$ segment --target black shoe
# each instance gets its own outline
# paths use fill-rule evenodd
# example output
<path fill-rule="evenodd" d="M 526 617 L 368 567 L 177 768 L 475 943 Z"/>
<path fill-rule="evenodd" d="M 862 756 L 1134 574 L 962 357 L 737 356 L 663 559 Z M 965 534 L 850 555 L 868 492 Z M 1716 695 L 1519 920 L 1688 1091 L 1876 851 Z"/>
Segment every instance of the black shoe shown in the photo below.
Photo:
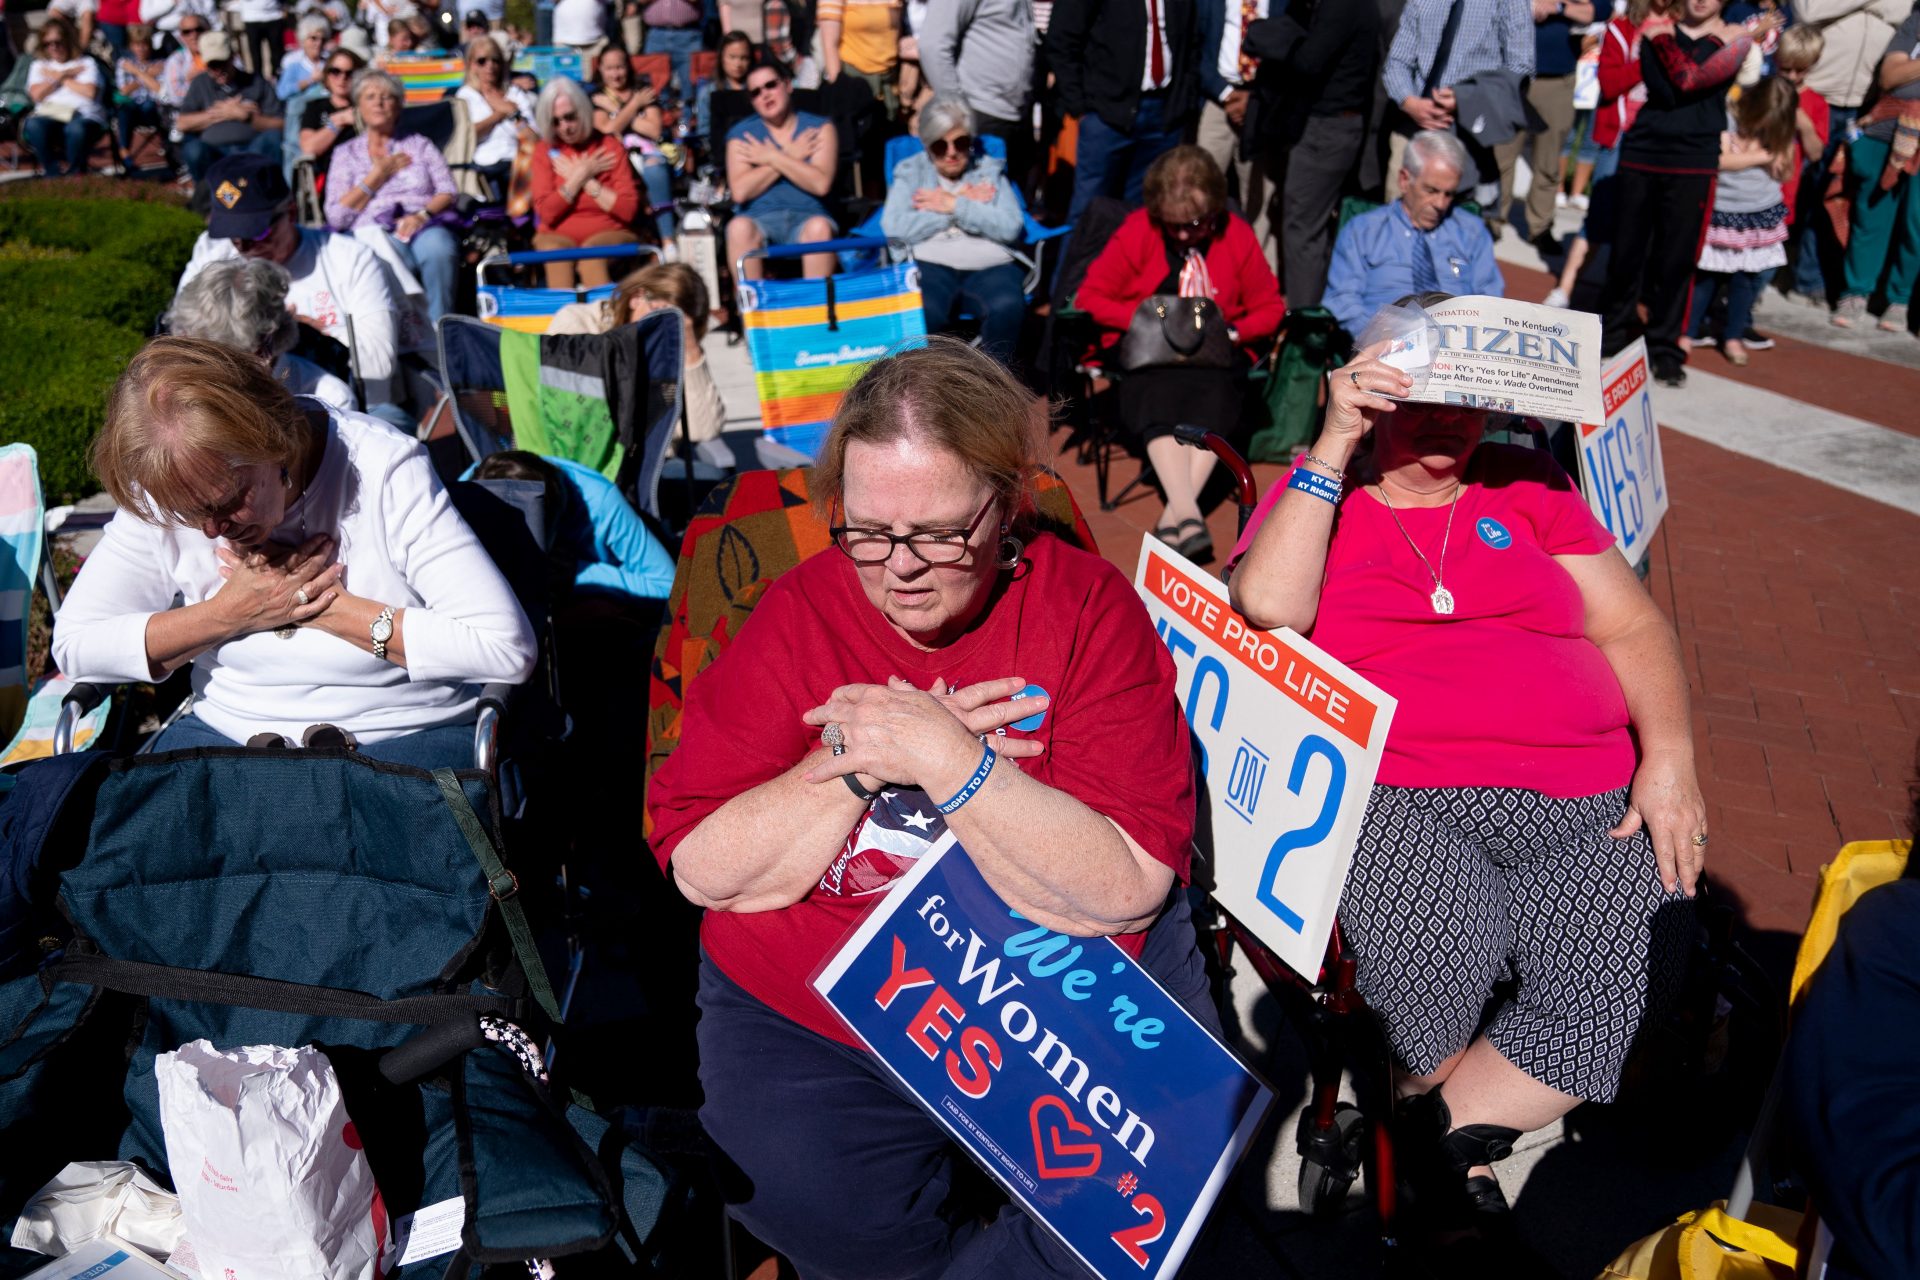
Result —
<path fill-rule="evenodd" d="M 1180 523 L 1177 532 L 1183 536 L 1174 546 L 1178 553 L 1196 564 L 1208 564 L 1214 557 L 1214 547 L 1206 526 L 1202 521 L 1189 519 Z M 1186 533 L 1191 528 L 1194 532 Z"/>
<path fill-rule="evenodd" d="M 1530 238 L 1529 242 L 1544 258 L 1554 258 L 1562 256 L 1564 252 L 1563 246 L 1551 227 L 1549 227 Z"/>
<path fill-rule="evenodd" d="M 1685 385 L 1686 377 L 1684 366 L 1677 361 L 1663 360 L 1654 362 L 1653 377 L 1657 383 L 1671 387 L 1680 387 Z"/>
<path fill-rule="evenodd" d="M 1749 326 L 1742 336 L 1741 340 L 1749 350 L 1765 350 L 1774 348 L 1776 344 L 1774 339 L 1759 332 Z"/>

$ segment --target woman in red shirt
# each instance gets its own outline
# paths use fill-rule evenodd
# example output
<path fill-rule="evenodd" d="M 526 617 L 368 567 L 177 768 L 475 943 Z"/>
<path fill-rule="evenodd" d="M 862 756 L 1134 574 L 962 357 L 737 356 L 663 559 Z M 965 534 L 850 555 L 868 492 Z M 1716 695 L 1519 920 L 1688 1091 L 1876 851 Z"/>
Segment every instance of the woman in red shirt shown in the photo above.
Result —
<path fill-rule="evenodd" d="M 571 78 L 558 78 L 545 86 L 536 104 L 536 123 L 543 141 L 534 151 L 531 184 L 537 231 L 533 241 L 537 250 L 551 250 L 633 244 L 640 240 L 630 225 L 641 207 L 638 185 L 618 139 L 594 130 L 592 104 L 584 88 Z M 588 259 L 577 263 L 580 287 L 591 288 L 612 283 L 606 259 Z M 575 262 L 549 262 L 545 267 L 548 288 L 575 288 Z"/>
<path fill-rule="evenodd" d="M 731 1211 L 805 1276 L 1082 1276 L 1080 1265 L 1018 1206 L 1004 1205 L 988 1225 L 948 1186 L 965 1158 L 815 994 L 808 981 L 882 892 L 950 831 L 1005 904 L 1036 924 L 1081 936 L 1111 936 L 1209 1028 L 1217 1025 L 1184 893 L 1195 809 L 1187 730 L 1177 702 L 1173 663 L 1127 578 L 1105 561 L 1036 526 L 1031 486 L 1048 453 L 1036 400 L 995 358 L 938 335 L 927 346 L 877 361 L 844 397 L 813 474 L 814 498 L 827 505 L 833 544 L 775 580 L 726 650 L 686 690 L 681 741 L 647 793 L 654 853 L 684 896 L 702 908 L 699 1046 L 703 1127 L 744 1172 Z"/>
<path fill-rule="evenodd" d="M 1286 309 L 1275 276 L 1248 223 L 1226 210 L 1226 179 L 1212 157 L 1198 146 L 1180 146 L 1155 159 L 1144 178 L 1145 207 L 1130 214 L 1089 269 L 1075 301 L 1102 329 L 1101 347 L 1112 347 L 1130 326 L 1142 303 L 1157 295 L 1208 296 L 1214 300 L 1239 352 L 1230 369 L 1163 367 L 1127 371 L 1119 400 L 1121 424 L 1144 450 L 1167 501 L 1155 529 L 1156 536 L 1188 558 L 1204 564 L 1214 553 L 1197 500 L 1216 462 L 1210 451 L 1185 448 L 1171 433 L 1175 424 L 1195 424 L 1229 435 L 1238 424 L 1247 373 L 1278 330 Z"/>
<path fill-rule="evenodd" d="M 1583 1099 L 1613 1100 L 1636 1032 L 1683 972 L 1692 894 L 1705 859 L 1706 813 L 1696 776 L 1687 684 L 1676 635 L 1571 482 L 1545 452 L 1481 442 L 1485 411 L 1404 401 L 1413 380 L 1379 359 L 1382 343 L 1331 374 L 1328 412 L 1318 441 L 1255 513 L 1231 585 L 1234 603 L 1253 627 L 1296 629 L 1398 700 L 1339 911 L 1363 997 L 1379 1017 L 1400 1066 L 1407 1146 L 1397 1152 L 1430 1229 L 1501 1239 L 1508 1232 L 1507 1203 L 1491 1168 L 1521 1135 L 1556 1121 Z M 1506 975 L 1518 977 L 1512 998 L 1489 1006 Z M 1474 1274 L 1535 1274 L 1532 1269 L 1487 1266 Z M 1445 294 L 1402 300 L 1430 307 Z"/>

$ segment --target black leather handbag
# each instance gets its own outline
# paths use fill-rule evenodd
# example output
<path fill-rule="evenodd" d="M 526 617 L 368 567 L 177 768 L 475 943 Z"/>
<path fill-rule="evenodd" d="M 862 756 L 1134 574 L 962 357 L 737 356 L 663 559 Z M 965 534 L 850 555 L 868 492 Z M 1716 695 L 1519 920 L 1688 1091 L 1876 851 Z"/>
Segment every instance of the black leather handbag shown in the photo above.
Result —
<path fill-rule="evenodd" d="M 1118 367 L 1128 372 L 1171 367 L 1216 370 L 1231 368 L 1235 348 L 1218 305 L 1210 298 L 1160 294 L 1142 300 L 1118 346 Z"/>

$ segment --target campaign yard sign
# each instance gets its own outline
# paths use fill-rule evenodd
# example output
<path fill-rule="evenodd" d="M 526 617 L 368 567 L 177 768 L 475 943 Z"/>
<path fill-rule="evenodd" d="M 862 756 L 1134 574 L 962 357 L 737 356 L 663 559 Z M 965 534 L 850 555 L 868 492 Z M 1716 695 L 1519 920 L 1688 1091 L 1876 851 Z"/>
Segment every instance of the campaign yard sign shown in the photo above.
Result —
<path fill-rule="evenodd" d="M 1638 568 L 1670 503 L 1652 404 L 1645 339 L 1639 339 L 1604 363 L 1602 377 L 1603 421 L 1577 426 L 1583 490 L 1594 514 L 1613 534 L 1628 563 Z"/>
<path fill-rule="evenodd" d="M 1210 820 L 1214 897 L 1263 943 L 1309 981 L 1317 981 L 1362 819 L 1396 704 L 1392 698 L 1292 631 L 1258 632 L 1232 609 L 1224 585 L 1149 535 L 1138 563 L 1136 586 L 1177 665 L 1179 697 L 1202 752 L 1203 798 Z"/>
<path fill-rule="evenodd" d="M 1040 1222 L 1102 1280 L 1141 1276 L 1170 1277 L 1177 1272 L 1238 1158 L 1254 1135 L 1273 1099 L 1268 1088 L 1112 940 L 1067 936 L 1027 922 L 996 895 L 949 833 L 896 882 L 814 980 L 814 988 L 941 1125 Z"/>

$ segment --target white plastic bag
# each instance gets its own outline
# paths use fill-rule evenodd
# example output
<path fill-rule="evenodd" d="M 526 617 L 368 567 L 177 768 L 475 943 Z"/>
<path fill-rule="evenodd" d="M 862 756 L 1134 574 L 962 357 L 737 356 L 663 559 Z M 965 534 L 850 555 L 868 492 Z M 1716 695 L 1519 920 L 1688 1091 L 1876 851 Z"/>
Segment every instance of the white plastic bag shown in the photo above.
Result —
<path fill-rule="evenodd" d="M 376 1280 L 386 1229 L 386 1214 L 329 1062 L 318 1049 L 253 1046 L 225 1054 L 203 1039 L 156 1058 L 160 1112 L 171 1173 L 202 1274 L 233 1280 Z"/>

